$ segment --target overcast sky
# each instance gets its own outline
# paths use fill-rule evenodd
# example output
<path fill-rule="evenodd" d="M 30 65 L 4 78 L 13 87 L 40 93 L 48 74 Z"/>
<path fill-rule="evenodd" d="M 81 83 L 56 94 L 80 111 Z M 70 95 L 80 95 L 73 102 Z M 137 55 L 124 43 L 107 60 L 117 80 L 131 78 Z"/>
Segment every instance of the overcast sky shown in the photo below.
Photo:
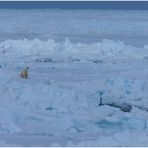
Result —
<path fill-rule="evenodd" d="M 92 1 L 71 1 L 0 1 L 0 8 L 5 8 L 22 9 L 30 9 L 39 8 L 43 9 L 48 8 L 52 8 L 69 9 L 106 9 L 123 10 L 148 10 L 148 1 Z"/>

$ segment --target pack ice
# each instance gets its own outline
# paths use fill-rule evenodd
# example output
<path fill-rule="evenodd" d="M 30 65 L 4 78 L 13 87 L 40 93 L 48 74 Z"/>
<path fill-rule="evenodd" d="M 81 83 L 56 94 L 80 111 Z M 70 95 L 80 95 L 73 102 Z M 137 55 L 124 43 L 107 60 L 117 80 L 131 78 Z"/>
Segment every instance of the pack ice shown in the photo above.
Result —
<path fill-rule="evenodd" d="M 146 17 L 148 12 L 126 11 L 119 11 L 119 13 L 112 11 L 83 11 L 77 10 L 73 11 L 67 10 L 24 10 L 23 12 L 19 10 L 0 10 L 0 20 L 4 20 L 0 26 L 0 30 L 2 30 L 0 46 L 0 146 L 148 146 L 148 78 L 148 70 L 147 66 L 148 62 L 148 44 L 142 44 L 148 40 L 139 40 L 133 36 L 139 33 L 143 38 L 145 36 L 147 23 Z M 30 66 L 28 79 L 23 79 L 18 75 L 26 66 Z M 126 38 L 121 37 L 133 37 L 136 42 L 135 44 Z M 111 39 L 105 37 L 101 39 L 100 35 L 110 35 Z M 65 18 L 65 22 L 61 20 L 61 27 L 59 24 L 61 17 Z M 92 38 L 93 32 L 96 37 L 94 41 Z M 122 24 L 120 16 L 125 19 Z M 135 24 L 134 29 L 129 25 Z M 99 31 L 101 28 L 101 32 L 96 32 L 95 29 Z M 60 28 L 55 29 L 58 25 Z M 146 27 L 140 29 L 141 26 Z M 38 21 L 40 25 L 36 24 Z M 117 39 L 115 37 L 115 32 Z"/>

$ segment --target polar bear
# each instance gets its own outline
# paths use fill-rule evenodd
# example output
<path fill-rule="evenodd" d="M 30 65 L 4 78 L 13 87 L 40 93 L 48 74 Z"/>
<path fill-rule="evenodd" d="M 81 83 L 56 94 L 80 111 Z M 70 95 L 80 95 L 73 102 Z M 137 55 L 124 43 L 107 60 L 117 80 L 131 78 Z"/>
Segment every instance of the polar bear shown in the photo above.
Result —
<path fill-rule="evenodd" d="M 28 79 L 28 73 L 29 67 L 27 67 L 23 70 L 22 71 L 20 74 L 20 77 L 26 79 Z"/>

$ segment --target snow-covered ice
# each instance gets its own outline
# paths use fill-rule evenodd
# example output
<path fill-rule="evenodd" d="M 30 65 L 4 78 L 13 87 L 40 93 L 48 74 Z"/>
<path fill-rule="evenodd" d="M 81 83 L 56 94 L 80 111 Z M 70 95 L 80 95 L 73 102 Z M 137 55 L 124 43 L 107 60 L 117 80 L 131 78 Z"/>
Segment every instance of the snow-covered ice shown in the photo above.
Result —
<path fill-rule="evenodd" d="M 148 11 L 121 11 L 63 10 L 50 10 L 0 10 L 0 112 L 0 146 L 148 146 L 148 78 L 148 70 L 147 66 L 148 62 L 148 32 L 147 28 L 148 22 Z M 109 105 L 113 103 L 122 104 L 129 104 L 133 107 L 130 112 L 123 112 L 120 108 Z M 28 66 L 30 67 L 29 72 L 29 79 L 22 79 L 19 75 L 22 69 Z M 100 102 L 100 97 L 105 105 L 99 106 Z"/>

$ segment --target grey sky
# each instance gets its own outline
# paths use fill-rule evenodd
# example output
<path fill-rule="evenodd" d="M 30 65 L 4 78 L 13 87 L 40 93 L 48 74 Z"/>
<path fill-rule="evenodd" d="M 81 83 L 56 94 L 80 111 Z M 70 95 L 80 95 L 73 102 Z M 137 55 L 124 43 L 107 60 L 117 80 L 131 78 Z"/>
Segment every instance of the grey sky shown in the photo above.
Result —
<path fill-rule="evenodd" d="M 148 1 L 0 1 L 0 8 L 4 8 L 21 9 L 28 9 L 41 8 L 39 9 L 52 8 L 69 9 L 105 9 L 122 10 L 148 10 Z"/>

